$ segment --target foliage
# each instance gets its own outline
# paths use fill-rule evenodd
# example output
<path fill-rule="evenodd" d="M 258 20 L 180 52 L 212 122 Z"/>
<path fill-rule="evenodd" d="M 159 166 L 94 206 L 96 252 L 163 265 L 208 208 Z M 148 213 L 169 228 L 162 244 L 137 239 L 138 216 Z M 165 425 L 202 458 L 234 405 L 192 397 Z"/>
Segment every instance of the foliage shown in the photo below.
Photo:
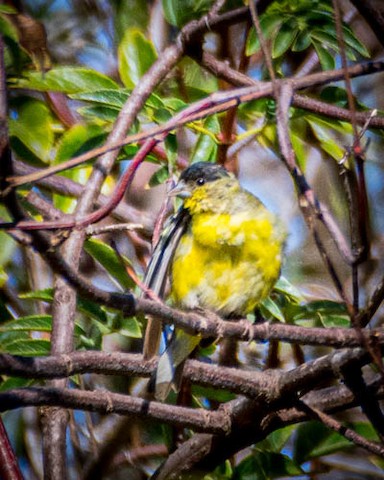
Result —
<path fill-rule="evenodd" d="M 229 91 L 228 84 L 205 65 L 199 47 L 214 54 L 226 65 L 241 65 L 240 71 L 254 81 L 268 81 L 270 73 L 261 54 L 261 41 L 254 26 L 243 22 L 232 30 L 210 28 L 208 14 L 206 31 L 192 41 L 183 59 L 156 82 L 146 83 L 165 54 L 159 43 L 175 44 L 179 29 L 209 13 L 213 1 L 163 0 L 161 22 L 144 2 L 95 2 L 94 12 L 74 4 L 66 7 L 82 26 L 89 53 L 82 58 L 75 56 L 64 66 L 53 55 L 49 69 L 26 45 L 16 8 L 0 6 L 0 30 L 5 42 L 5 63 L 8 98 L 8 134 L 14 160 L 25 169 L 64 166 L 51 183 L 30 182 L 17 189 L 17 199 L 34 222 L 71 220 L 84 186 L 93 178 L 95 159 L 111 133 L 115 139 L 121 111 L 145 87 L 148 91 L 142 107 L 123 135 L 130 136 L 164 126 L 194 102 L 207 102 L 203 115 L 168 129 L 165 140 L 147 153 L 142 175 L 104 221 L 108 224 L 132 223 L 134 230 L 95 233 L 92 225 L 86 227 L 79 273 L 93 285 L 110 292 L 142 294 L 140 282 L 149 252 L 148 242 L 162 199 L 154 187 L 167 184 L 174 173 L 189 162 L 219 160 L 235 171 L 240 164 L 240 176 L 251 190 L 271 178 L 265 200 L 276 194 L 279 212 L 292 227 L 283 274 L 271 295 L 248 320 L 253 323 L 262 320 L 294 327 L 350 330 L 354 325 L 349 307 L 338 294 L 351 290 L 344 286 L 350 281 L 351 270 L 327 236 L 325 270 L 309 232 L 304 232 L 301 213 L 291 205 L 299 203 L 302 208 L 308 192 L 296 178 L 280 173 L 281 139 L 278 133 L 278 108 L 272 95 L 245 102 L 234 102 L 223 111 L 215 107 L 216 90 Z M 17 233 L 30 235 L 29 230 L 0 232 L 0 353 L 33 357 L 50 355 L 52 326 L 64 319 L 57 318 L 57 293 L 51 272 Z M 352 196 L 358 192 L 359 170 L 351 159 L 345 162 L 346 148 L 355 141 L 352 122 L 328 109 L 303 108 L 293 103 L 289 110 L 289 133 L 297 166 L 310 181 L 342 235 L 349 236 L 354 247 L 353 218 L 359 216 L 340 178 L 352 176 Z M 311 476 L 331 468 L 327 455 L 338 454 L 344 469 L 353 471 L 344 452 L 354 452 L 355 444 L 319 421 L 293 421 L 282 426 L 275 419 L 277 427 L 269 427 L 232 462 L 224 455 L 206 474 L 204 479 L 260 479 Z M 340 46 L 332 1 L 325 0 L 269 1 L 267 9 L 260 14 L 260 25 L 278 79 L 294 78 L 308 57 L 316 57 L 315 69 L 326 73 L 340 65 Z M 111 351 L 140 352 L 147 319 L 141 314 L 129 315 L 80 292 L 73 315 L 73 348 L 77 351 Z M 242 344 L 239 356 L 243 368 L 253 371 L 274 366 L 287 370 L 331 352 L 327 344 L 290 348 L 273 342 Z M 176 449 L 175 436 L 187 441 L 194 430 L 172 431 L 170 425 L 161 429 L 151 417 L 146 425 L 129 425 L 129 440 L 116 428 L 120 450 L 112 454 L 105 478 L 112 478 L 116 471 L 130 472 L 135 469 L 117 458 L 120 451 L 162 444 Z M 369 213 L 373 221 L 371 251 L 376 255 L 360 276 L 357 296 L 369 303 L 372 288 L 380 274 L 382 224 L 375 206 Z M 122 173 L 135 162 L 145 139 L 125 143 L 116 155 L 118 160 L 108 172 L 103 186 L 93 196 L 116 194 Z M 382 200 L 382 131 L 369 129 L 367 190 L 372 197 Z M 103 415 L 95 414 L 79 422 L 72 416 L 73 427 L 87 432 L 82 442 L 70 439 L 77 459 L 92 451 L 97 436 L 101 450 L 108 441 L 108 425 L 99 436 L 93 430 L 103 430 Z M 95 390 L 98 385 L 113 392 L 137 396 L 141 386 L 132 378 L 115 376 L 111 379 L 89 374 L 86 380 L 71 376 L 73 388 Z M 235 393 L 200 384 L 194 388 L 190 406 L 215 411 L 220 404 L 232 401 Z M 307 96 L 331 107 L 350 108 L 345 84 L 309 86 Z M 346 59 L 357 63 L 371 56 L 354 24 L 342 24 Z M 26 2 L 31 19 L 43 21 L 49 33 L 63 6 L 42 2 Z M 344 413 L 348 427 L 372 443 L 379 441 L 373 424 L 354 410 Z M 40 385 L 42 381 L 4 373 L 0 380 L 0 392 Z M 366 113 L 378 86 L 372 85 L 372 97 L 366 98 L 361 80 L 351 96 L 359 113 Z M 83 228 L 77 224 L 71 229 L 49 231 L 52 250 L 59 251 L 73 231 Z M 34 453 L 25 448 L 21 434 L 15 447 L 27 474 L 35 463 Z M 66 161 L 95 149 L 94 155 L 74 169 L 65 169 Z M 160 461 L 144 454 L 137 470 L 157 469 Z M 333 263 L 342 279 L 342 287 L 337 290 L 326 270 Z M 383 460 L 361 453 L 361 469 L 367 469 Z M 202 355 L 216 362 L 220 347 L 214 345 L 202 350 Z M 0 205 L 1 219 L 10 222 L 9 204 Z M 62 33 L 70 43 L 75 35 L 64 21 Z M 113 61 L 102 42 L 113 37 Z M 98 25 L 98 31 L 87 31 L 87 15 Z M 278 408 L 284 412 L 296 406 L 292 398 Z M 225 12 L 241 7 L 243 2 L 227 2 Z M 8 429 L 28 429 L 28 425 L 16 426 L 4 416 Z M 60 49 L 49 41 L 43 55 Z M 70 471 L 80 470 L 74 459 Z M 292 194 L 292 180 L 300 201 Z M 255 138 L 258 146 L 246 147 Z M 146 195 L 150 189 L 156 200 Z M 96 455 L 88 462 L 97 464 Z M 156 27 L 163 32 L 159 40 Z M 95 68 L 95 58 L 102 59 Z M 372 372 L 378 367 L 373 360 Z M 75 218 L 82 219 L 89 211 Z"/>

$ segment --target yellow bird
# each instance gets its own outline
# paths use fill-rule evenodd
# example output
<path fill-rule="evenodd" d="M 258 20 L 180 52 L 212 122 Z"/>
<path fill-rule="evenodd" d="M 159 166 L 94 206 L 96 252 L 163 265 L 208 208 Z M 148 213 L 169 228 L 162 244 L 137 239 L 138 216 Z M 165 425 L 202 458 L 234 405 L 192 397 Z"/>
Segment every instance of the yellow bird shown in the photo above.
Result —
<path fill-rule="evenodd" d="M 242 317 L 253 311 L 258 304 L 268 296 L 280 274 L 283 247 L 286 234 L 279 220 L 263 204 L 259 199 L 241 187 L 235 176 L 219 165 L 206 162 L 198 162 L 190 166 L 181 174 L 179 182 L 169 194 L 183 198 L 183 204 L 165 228 L 151 258 L 145 278 L 145 284 L 158 295 L 164 295 L 166 280 L 170 276 L 170 300 L 175 307 L 187 310 L 201 309 L 212 311 L 225 318 Z M 176 329 L 168 346 L 160 358 L 156 375 L 155 397 L 164 401 L 172 386 L 177 389 L 177 380 L 183 363 L 200 342 L 201 337 L 191 335 Z M 145 359 L 157 354 L 161 329 L 158 319 L 150 319 L 147 327 L 144 349 Z"/>

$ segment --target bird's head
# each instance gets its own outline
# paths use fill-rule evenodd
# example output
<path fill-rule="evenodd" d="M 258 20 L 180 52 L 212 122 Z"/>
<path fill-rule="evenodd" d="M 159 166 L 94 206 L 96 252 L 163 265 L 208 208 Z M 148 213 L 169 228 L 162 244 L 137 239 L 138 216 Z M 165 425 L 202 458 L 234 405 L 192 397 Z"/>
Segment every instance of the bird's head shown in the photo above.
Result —
<path fill-rule="evenodd" d="M 226 169 L 219 165 L 207 162 L 198 162 L 193 164 L 183 171 L 176 186 L 169 192 L 169 196 L 177 196 L 183 198 L 190 198 L 194 192 L 208 183 L 215 181 L 232 176 Z"/>

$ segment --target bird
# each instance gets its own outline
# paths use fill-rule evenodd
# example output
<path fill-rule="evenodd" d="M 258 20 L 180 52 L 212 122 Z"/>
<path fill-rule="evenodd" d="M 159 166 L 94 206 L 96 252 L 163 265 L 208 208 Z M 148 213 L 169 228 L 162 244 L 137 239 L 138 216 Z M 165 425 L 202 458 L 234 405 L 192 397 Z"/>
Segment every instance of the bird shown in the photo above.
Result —
<path fill-rule="evenodd" d="M 168 280 L 170 285 L 168 298 L 174 307 L 187 311 L 204 311 L 213 312 L 225 319 L 241 318 L 252 312 L 270 293 L 280 274 L 286 233 L 282 223 L 278 217 L 264 206 L 258 198 L 241 186 L 237 178 L 220 165 L 208 162 L 196 162 L 187 167 L 181 174 L 178 182 L 168 195 L 180 197 L 183 204 L 167 223 L 154 250 L 144 278 L 144 283 L 149 290 L 162 297 L 166 294 Z M 155 387 L 155 398 L 162 401 L 166 399 L 172 388 L 177 391 L 184 362 L 200 343 L 202 336 L 189 334 L 176 328 L 167 347 L 160 357 L 156 373 Z M 157 354 L 161 335 L 161 321 L 152 318 L 148 321 L 144 343 L 144 358 L 148 359 Z"/>

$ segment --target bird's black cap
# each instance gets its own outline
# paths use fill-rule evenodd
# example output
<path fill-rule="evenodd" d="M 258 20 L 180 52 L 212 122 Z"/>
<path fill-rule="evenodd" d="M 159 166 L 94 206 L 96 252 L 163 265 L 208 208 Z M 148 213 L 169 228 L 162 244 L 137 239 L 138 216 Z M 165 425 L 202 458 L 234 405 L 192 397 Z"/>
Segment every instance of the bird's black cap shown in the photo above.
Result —
<path fill-rule="evenodd" d="M 229 172 L 223 167 L 217 164 L 206 162 L 198 162 L 193 164 L 183 171 L 179 179 L 185 182 L 195 182 L 200 179 L 204 180 L 205 182 L 209 182 L 214 181 L 221 178 L 229 176 Z"/>

